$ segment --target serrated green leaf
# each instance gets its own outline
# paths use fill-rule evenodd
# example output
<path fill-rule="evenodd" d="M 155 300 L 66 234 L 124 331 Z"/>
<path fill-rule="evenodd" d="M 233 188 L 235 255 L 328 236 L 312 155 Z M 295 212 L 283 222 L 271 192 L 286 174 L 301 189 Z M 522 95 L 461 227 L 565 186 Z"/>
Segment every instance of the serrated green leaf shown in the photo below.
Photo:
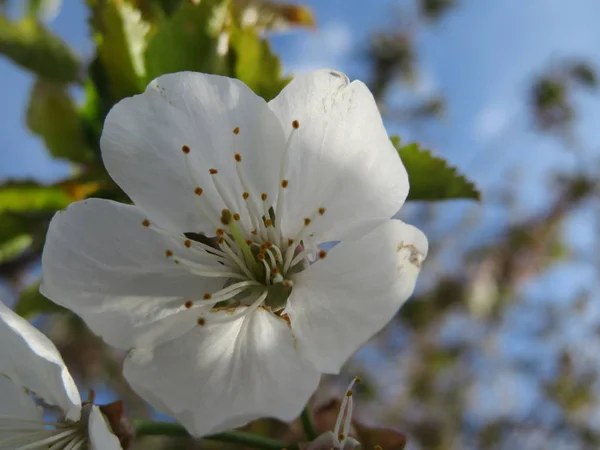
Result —
<path fill-rule="evenodd" d="M 224 51 L 218 52 L 219 40 L 227 15 L 227 9 L 225 3 L 221 0 L 204 0 L 196 4 L 187 1 L 169 17 L 164 20 L 154 35 L 150 39 L 144 56 L 147 75 L 147 82 L 163 74 L 189 70 L 209 73 L 226 74 Z"/>
<path fill-rule="evenodd" d="M 58 82 L 65 83 L 76 81 L 79 75 L 80 65 L 79 59 L 67 44 L 32 17 L 27 17 L 17 22 L 12 22 L 0 14 L 0 52 L 22 67 L 35 73 L 41 77 Z"/>
<path fill-rule="evenodd" d="M 36 282 L 26 288 L 22 291 L 19 299 L 16 303 L 14 309 L 16 313 L 25 318 L 30 318 L 39 314 L 52 314 L 66 311 L 65 309 L 49 300 L 39 292 L 40 283 Z"/>
<path fill-rule="evenodd" d="M 145 87 L 145 78 L 146 70 L 143 55 L 146 49 L 146 37 L 151 27 L 143 19 L 141 13 L 127 2 L 112 0 L 88 0 L 92 13 L 91 23 L 94 30 L 94 38 L 97 44 L 98 57 L 104 68 L 109 81 L 111 101 L 116 102 L 121 99 L 142 92 Z"/>
<path fill-rule="evenodd" d="M 47 80 L 40 79 L 35 83 L 31 93 L 27 113 L 27 124 L 32 132 L 42 137 L 51 155 L 57 158 L 63 158 L 75 163 L 86 163 L 92 161 L 94 157 L 93 152 L 88 146 L 85 138 L 83 124 L 70 95 L 64 86 Z"/>
<path fill-rule="evenodd" d="M 407 170 L 410 184 L 410 191 L 407 200 L 436 201 L 454 199 L 471 199 L 480 200 L 481 195 L 474 183 L 470 181 L 463 175 L 458 173 L 457 169 L 451 166 L 443 158 L 432 155 L 430 151 L 422 149 L 415 143 L 411 143 L 401 146 L 399 137 L 391 137 L 392 142 L 396 148 Z"/>
<path fill-rule="evenodd" d="M 235 77 L 239 79 L 249 86 L 254 92 L 269 101 L 277 95 L 289 80 L 282 78 L 282 68 L 278 57 L 272 51 L 269 42 L 259 36 L 257 31 L 253 28 L 245 28 L 243 29 L 236 29 L 232 32 L 231 39 L 231 48 L 235 55 Z"/>

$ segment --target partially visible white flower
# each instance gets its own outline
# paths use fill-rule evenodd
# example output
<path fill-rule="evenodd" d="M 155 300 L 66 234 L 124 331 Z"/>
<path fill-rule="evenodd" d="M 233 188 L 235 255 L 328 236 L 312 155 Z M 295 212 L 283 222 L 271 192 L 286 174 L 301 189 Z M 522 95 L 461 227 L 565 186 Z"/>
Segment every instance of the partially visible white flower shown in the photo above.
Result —
<path fill-rule="evenodd" d="M 324 433 L 311 442 L 302 446 L 301 450 L 352 450 L 360 446 L 360 442 L 350 436 L 350 432 L 352 423 L 353 403 L 353 393 L 352 389 L 355 383 L 361 380 L 356 376 L 350 383 L 345 393 L 336 421 L 333 431 Z"/>
<path fill-rule="evenodd" d="M 427 247 L 427 239 L 418 229 L 392 218 L 403 204 L 409 189 L 406 171 L 387 134 L 372 94 L 362 82 L 351 82 L 340 72 L 322 70 L 295 78 L 268 104 L 240 81 L 218 76 L 187 72 L 165 75 L 153 81 L 143 94 L 122 100 L 108 113 L 100 143 L 105 167 L 135 205 L 126 205 L 107 200 L 91 199 L 73 204 L 52 219 L 42 259 L 43 279 L 41 290 L 47 297 L 79 314 L 107 343 L 130 351 L 123 371 L 131 386 L 154 407 L 177 418 L 193 434 L 199 436 L 238 426 L 265 416 L 288 421 L 296 418 L 318 385 L 321 373 L 335 373 L 366 341 L 388 323 L 413 290 Z M 321 244 L 340 242 L 327 253 Z"/>
<path fill-rule="evenodd" d="M 46 449 L 57 450 L 116 450 L 121 449 L 118 439 L 109 429 L 102 414 L 97 406 L 89 404 L 82 405 L 78 390 L 61 357 L 54 345 L 47 337 L 10 309 L 0 301 L 0 450 L 23 450 Z M 55 420 L 48 420 L 44 414 L 44 409 L 40 403 L 60 409 L 60 416 Z"/>

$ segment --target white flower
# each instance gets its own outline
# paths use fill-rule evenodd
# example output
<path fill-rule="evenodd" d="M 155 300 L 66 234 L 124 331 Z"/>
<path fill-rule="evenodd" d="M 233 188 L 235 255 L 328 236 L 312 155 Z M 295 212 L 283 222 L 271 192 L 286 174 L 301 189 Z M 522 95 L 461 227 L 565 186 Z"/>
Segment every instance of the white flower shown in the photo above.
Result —
<path fill-rule="evenodd" d="M 0 302 L 0 388 L 0 450 L 30 450 L 34 449 L 69 450 L 114 450 L 121 449 L 118 439 L 109 429 L 98 407 L 90 404 L 82 405 L 78 390 L 61 357 L 54 345 L 46 336 Z M 47 405 L 60 409 L 60 418 L 51 420 L 44 416 L 44 408 L 33 399 L 35 398 Z"/>
<path fill-rule="evenodd" d="M 360 382 L 360 377 L 355 377 L 350 383 L 346 391 L 335 423 L 334 430 L 324 433 L 311 442 L 301 446 L 301 450 L 352 450 L 360 446 L 360 443 L 355 439 L 349 436 L 352 424 L 353 402 L 353 393 L 352 388 L 356 382 Z"/>
<path fill-rule="evenodd" d="M 131 351 L 124 365 L 125 375 L 134 389 L 159 410 L 172 414 L 196 436 L 234 427 L 263 416 L 294 420 L 318 384 L 321 373 L 337 373 L 344 362 L 391 319 L 412 292 L 428 244 L 422 232 L 391 217 L 399 210 L 408 193 L 408 176 L 386 132 L 372 95 L 361 81 L 350 83 L 342 73 L 324 70 L 296 78 L 269 104 L 236 79 L 188 72 L 166 75 L 154 80 L 143 94 L 119 102 L 108 115 L 101 140 L 102 155 L 109 173 L 134 202 L 135 206 L 94 199 L 79 202 L 53 217 L 43 255 L 43 294 L 74 311 L 109 344 Z M 319 244 L 341 240 L 328 254 Z"/>

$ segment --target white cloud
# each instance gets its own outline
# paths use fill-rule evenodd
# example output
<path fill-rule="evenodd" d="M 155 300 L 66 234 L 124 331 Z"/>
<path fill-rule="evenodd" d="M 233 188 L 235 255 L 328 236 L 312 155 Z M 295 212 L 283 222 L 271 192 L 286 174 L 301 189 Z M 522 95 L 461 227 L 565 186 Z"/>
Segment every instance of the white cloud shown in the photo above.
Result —
<path fill-rule="evenodd" d="M 475 116 L 473 131 L 476 139 L 480 141 L 486 141 L 500 134 L 506 127 L 509 121 L 509 113 L 506 108 L 497 104 L 493 104 L 484 107 L 482 111 Z"/>
<path fill-rule="evenodd" d="M 314 32 L 305 34 L 288 57 L 288 62 L 287 67 L 288 71 L 297 73 L 309 71 L 324 67 L 339 68 L 343 61 L 350 51 L 352 47 L 352 35 L 349 26 L 342 22 L 335 21 L 327 23 Z"/>

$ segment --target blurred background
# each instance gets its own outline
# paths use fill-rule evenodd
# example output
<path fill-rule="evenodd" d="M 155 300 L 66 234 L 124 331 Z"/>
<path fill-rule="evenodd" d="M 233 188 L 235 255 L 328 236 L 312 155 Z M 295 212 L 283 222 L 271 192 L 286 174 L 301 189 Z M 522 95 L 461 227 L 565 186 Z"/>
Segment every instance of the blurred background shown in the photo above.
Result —
<path fill-rule="evenodd" d="M 156 74 L 187 69 L 235 75 L 266 98 L 273 98 L 292 74 L 324 67 L 337 69 L 368 84 L 377 98 L 389 132 L 432 151 L 476 184 L 482 200 L 409 201 L 398 216 L 424 230 L 432 248 L 423 268 L 415 296 L 401 310 L 396 319 L 349 362 L 342 377 L 325 378 L 314 402 L 317 407 L 342 390 L 354 374 L 364 378 L 357 394 L 357 418 L 364 423 L 391 426 L 406 434 L 410 450 L 519 449 L 597 449 L 600 445 L 600 334 L 599 251 L 600 101 L 597 70 L 600 63 L 600 3 L 596 0 L 314 0 L 292 5 L 260 0 L 182 2 L 178 0 L 0 0 L 0 293 L 0 297 L 50 335 L 83 388 L 93 388 L 102 402 L 123 398 L 132 417 L 154 416 L 120 376 L 121 354 L 105 346 L 77 319 L 38 294 L 39 258 L 47 225 L 54 211 L 89 195 L 127 201 L 102 168 L 97 147 L 104 114 L 117 99 L 136 93 Z M 136 443 L 136 448 L 206 448 L 217 445 L 149 437 Z M 294 433 L 271 421 L 260 421 L 252 429 L 272 434 Z M 153 36 L 142 58 L 136 52 L 148 36 Z M 184 38 L 189 46 L 180 52 L 171 50 Z"/>

